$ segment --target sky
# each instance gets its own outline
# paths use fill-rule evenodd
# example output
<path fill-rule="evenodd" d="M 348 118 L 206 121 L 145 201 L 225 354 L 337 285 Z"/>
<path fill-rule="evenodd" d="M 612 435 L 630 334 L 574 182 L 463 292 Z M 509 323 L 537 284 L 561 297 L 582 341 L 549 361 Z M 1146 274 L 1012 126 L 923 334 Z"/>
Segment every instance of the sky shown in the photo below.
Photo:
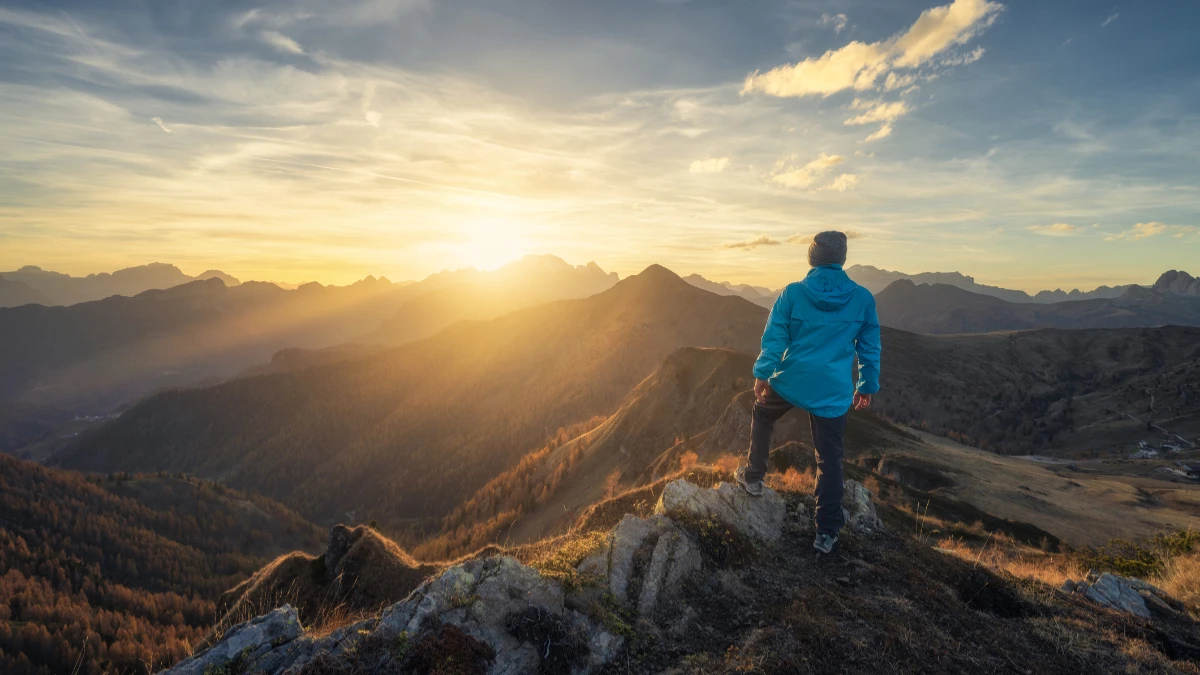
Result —
<path fill-rule="evenodd" d="M 1200 273 L 1200 46 L 1200 3 L 946 0 L 296 0 L 54 0 L 35 2 L 0 0 L 0 271 L 30 264 L 79 275 L 161 260 L 193 273 L 216 267 L 242 278 L 347 283 L 369 274 L 414 280 L 445 268 L 494 268 L 525 254 L 548 253 L 629 275 L 657 262 L 684 274 L 777 287 L 804 275 L 807 241 L 814 232 L 837 228 L 851 235 L 849 262 L 908 272 L 959 271 L 985 283 L 1030 290 L 1151 282 L 1168 268 Z"/>

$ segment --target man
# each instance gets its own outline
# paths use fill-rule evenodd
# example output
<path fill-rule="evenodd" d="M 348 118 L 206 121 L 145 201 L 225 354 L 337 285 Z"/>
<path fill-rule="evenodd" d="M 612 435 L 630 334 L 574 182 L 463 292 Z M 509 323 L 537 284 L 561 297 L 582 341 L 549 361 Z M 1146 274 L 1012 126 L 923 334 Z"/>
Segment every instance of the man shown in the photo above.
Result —
<path fill-rule="evenodd" d="M 809 413 L 810 428 L 817 455 L 816 514 L 817 532 L 813 547 L 826 554 L 832 551 L 844 522 L 841 504 L 843 492 L 843 437 L 848 409 L 865 410 L 879 388 L 880 352 L 880 332 L 874 298 L 870 292 L 854 283 L 842 270 L 847 254 L 847 238 L 842 232 L 828 231 L 815 235 L 808 252 L 811 269 L 803 281 L 787 285 L 771 310 L 763 336 L 761 353 L 754 366 L 755 396 L 748 465 L 737 470 L 736 480 L 750 495 L 761 496 L 775 422 L 795 406 Z M 859 365 L 859 377 L 855 386 L 852 371 L 856 353 Z"/>

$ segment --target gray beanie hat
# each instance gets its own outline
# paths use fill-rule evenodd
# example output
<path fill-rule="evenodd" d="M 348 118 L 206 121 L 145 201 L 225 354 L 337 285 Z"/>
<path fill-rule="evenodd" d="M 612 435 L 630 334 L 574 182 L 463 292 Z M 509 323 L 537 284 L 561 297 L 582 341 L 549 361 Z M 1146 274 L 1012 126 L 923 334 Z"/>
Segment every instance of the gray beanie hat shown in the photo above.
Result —
<path fill-rule="evenodd" d="M 808 256 L 810 266 L 815 267 L 834 264 L 844 265 L 847 257 L 847 238 L 844 233 L 837 231 L 824 231 L 815 235 L 809 247 Z"/>

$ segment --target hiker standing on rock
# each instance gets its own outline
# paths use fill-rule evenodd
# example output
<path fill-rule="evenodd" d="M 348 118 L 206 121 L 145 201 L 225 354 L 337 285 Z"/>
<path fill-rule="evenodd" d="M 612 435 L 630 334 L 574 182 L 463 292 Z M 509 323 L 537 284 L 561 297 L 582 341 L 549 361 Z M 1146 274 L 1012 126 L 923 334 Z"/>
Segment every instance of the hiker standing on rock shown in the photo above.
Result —
<path fill-rule="evenodd" d="M 841 502 L 843 494 L 843 437 L 849 408 L 866 409 L 879 388 L 880 354 L 880 331 L 873 294 L 850 279 L 842 269 L 847 255 L 847 238 L 842 232 L 828 231 L 815 235 L 808 252 L 811 269 L 804 280 L 787 285 L 772 308 L 763 334 L 761 353 L 754 366 L 755 401 L 747 466 L 737 469 L 736 480 L 750 495 L 761 496 L 775 422 L 794 407 L 807 411 L 817 459 L 816 500 L 816 536 L 813 547 L 824 553 L 830 553 L 844 524 Z M 854 385 L 852 372 L 855 353 L 859 364 L 859 381 Z"/>

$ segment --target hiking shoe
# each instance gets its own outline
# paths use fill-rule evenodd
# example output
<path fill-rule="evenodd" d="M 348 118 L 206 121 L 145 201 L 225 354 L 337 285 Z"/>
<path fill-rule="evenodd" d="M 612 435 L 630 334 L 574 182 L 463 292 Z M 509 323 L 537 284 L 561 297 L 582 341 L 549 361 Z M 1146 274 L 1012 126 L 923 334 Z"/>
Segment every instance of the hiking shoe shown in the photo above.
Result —
<path fill-rule="evenodd" d="M 745 467 L 739 467 L 735 472 L 735 479 L 740 486 L 750 495 L 756 497 L 762 496 L 763 492 L 763 481 L 750 482 L 745 477 Z"/>
<path fill-rule="evenodd" d="M 838 540 L 838 535 L 830 535 L 818 533 L 815 538 L 813 546 L 818 552 L 829 554 Z"/>

